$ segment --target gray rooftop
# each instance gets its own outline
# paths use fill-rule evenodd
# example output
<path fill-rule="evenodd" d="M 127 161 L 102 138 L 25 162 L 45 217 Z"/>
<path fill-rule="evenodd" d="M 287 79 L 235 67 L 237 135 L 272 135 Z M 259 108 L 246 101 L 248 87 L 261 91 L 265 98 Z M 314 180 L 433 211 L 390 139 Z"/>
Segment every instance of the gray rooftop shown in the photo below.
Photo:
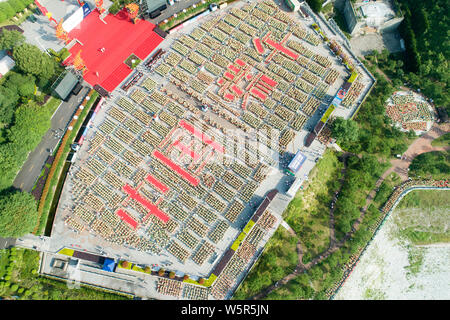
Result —
<path fill-rule="evenodd" d="M 162 5 L 167 4 L 166 0 L 145 0 L 148 10 L 149 14 L 150 13 L 162 6 Z"/>
<path fill-rule="evenodd" d="M 70 93 L 79 81 L 77 77 L 73 73 L 69 72 L 68 71 L 59 83 L 55 88 L 54 91 L 60 98 L 64 100 Z"/>

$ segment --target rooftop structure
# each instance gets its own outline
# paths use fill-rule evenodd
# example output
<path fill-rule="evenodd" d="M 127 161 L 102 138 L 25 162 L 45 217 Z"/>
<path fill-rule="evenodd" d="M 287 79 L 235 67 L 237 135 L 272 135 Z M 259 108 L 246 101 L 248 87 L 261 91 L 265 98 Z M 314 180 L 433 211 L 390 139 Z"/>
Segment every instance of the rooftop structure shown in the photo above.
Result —
<path fill-rule="evenodd" d="M 15 62 L 10 56 L 6 55 L 4 55 L 0 60 L 0 78 L 4 76 L 15 66 Z"/>
<path fill-rule="evenodd" d="M 350 0 L 346 0 L 343 9 L 344 14 L 350 34 L 354 35 L 362 31 L 367 32 L 373 31 L 382 33 L 383 32 L 395 30 L 399 25 L 403 19 L 403 17 L 398 9 L 394 7 L 391 0 L 363 1 L 358 1 L 353 4 Z"/>
<path fill-rule="evenodd" d="M 56 95 L 61 99 L 63 100 L 67 99 L 72 91 L 79 82 L 79 80 L 77 76 L 71 72 L 65 72 L 56 80 L 53 86 L 53 90 Z"/>

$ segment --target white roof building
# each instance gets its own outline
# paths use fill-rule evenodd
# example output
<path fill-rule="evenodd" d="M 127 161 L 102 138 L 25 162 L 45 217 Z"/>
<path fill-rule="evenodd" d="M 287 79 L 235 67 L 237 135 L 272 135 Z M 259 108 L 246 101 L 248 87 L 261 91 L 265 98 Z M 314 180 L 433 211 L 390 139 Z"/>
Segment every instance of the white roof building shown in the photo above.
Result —
<path fill-rule="evenodd" d="M 0 77 L 2 77 L 15 66 L 15 64 L 14 60 L 7 55 L 0 59 Z"/>

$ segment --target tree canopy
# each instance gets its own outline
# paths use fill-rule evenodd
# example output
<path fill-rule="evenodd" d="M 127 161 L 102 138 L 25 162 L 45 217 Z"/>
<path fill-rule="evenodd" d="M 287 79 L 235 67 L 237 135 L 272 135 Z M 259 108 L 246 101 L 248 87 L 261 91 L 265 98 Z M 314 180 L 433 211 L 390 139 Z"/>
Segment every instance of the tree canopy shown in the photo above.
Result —
<path fill-rule="evenodd" d="M 340 143 L 349 144 L 347 143 L 355 142 L 359 137 L 359 129 L 358 124 L 354 121 L 350 119 L 346 120 L 343 118 L 339 117 L 336 118 L 331 127 L 333 135 L 337 140 L 339 144 Z"/>
<path fill-rule="evenodd" d="M 0 50 L 9 50 L 13 48 L 17 45 L 18 45 L 22 44 L 25 40 L 25 38 L 22 33 L 16 30 L 9 30 L 3 29 L 0 33 Z"/>
<path fill-rule="evenodd" d="M 312 10 L 313 8 L 314 12 L 318 13 L 320 12 L 322 8 L 323 0 L 306 0 L 306 1 L 311 8 Z"/>
<path fill-rule="evenodd" d="M 40 78 L 46 79 L 50 79 L 54 75 L 55 71 L 55 61 L 49 56 L 42 52 L 36 46 L 26 43 L 24 43 L 14 48 L 13 57 L 16 62 L 18 68 L 25 73 L 36 76 Z"/>
<path fill-rule="evenodd" d="M 437 152 L 430 152 L 424 153 L 414 158 L 409 168 L 412 175 L 420 176 L 424 178 L 427 177 L 436 179 L 447 178 L 447 180 L 450 176 L 450 152 Z"/>
<path fill-rule="evenodd" d="M 7 189 L 0 193 L 0 237 L 19 237 L 25 234 L 32 232 L 37 222 L 38 216 L 36 200 L 34 198 L 31 194 L 15 189 Z"/>

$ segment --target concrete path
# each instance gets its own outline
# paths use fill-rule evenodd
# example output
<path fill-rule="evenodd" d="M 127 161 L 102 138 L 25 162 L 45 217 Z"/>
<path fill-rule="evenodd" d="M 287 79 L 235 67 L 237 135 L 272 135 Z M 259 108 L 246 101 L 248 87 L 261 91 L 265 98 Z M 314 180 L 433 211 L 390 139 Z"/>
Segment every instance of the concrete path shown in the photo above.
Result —
<path fill-rule="evenodd" d="M 16 243 L 16 239 L 12 238 L 0 238 L 0 250 L 3 249 L 7 249 L 13 247 Z"/>

